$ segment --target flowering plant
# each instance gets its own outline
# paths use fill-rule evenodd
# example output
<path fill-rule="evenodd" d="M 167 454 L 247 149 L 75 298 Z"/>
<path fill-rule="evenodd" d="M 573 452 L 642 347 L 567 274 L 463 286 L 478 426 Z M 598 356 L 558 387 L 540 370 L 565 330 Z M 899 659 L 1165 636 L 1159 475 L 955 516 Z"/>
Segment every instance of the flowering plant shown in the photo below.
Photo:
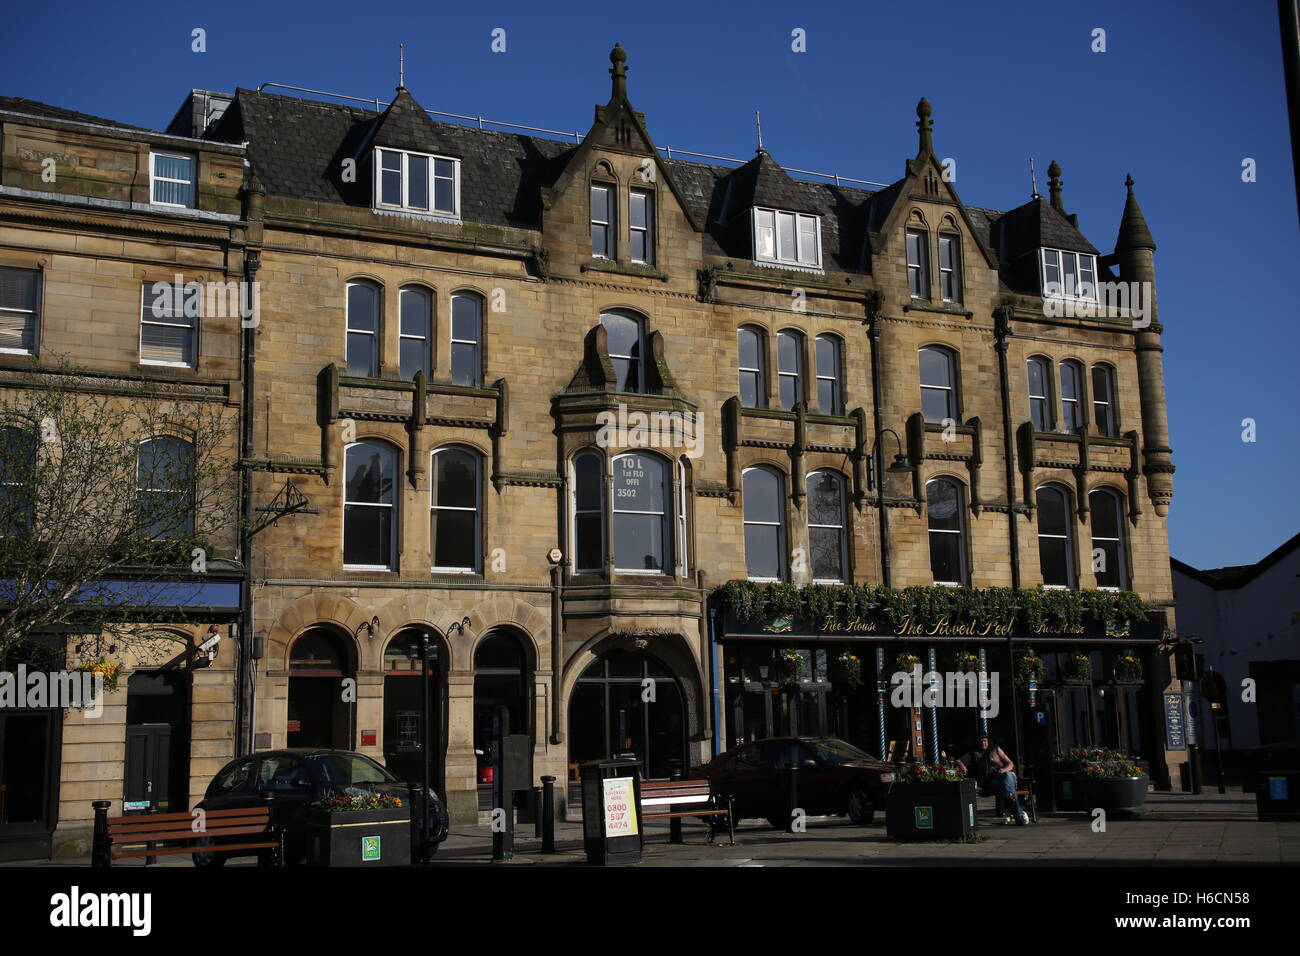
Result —
<path fill-rule="evenodd" d="M 960 782 L 963 778 L 959 770 L 953 767 L 941 765 L 919 764 L 904 764 L 899 767 L 896 779 L 901 783 Z"/>
<path fill-rule="evenodd" d="M 400 808 L 405 805 L 400 798 L 384 793 L 372 793 L 352 795 L 345 793 L 340 793 L 323 798 L 315 803 L 314 807 L 331 812 L 345 812 Z"/>
<path fill-rule="evenodd" d="M 969 673 L 978 671 L 979 663 L 979 658 L 977 654 L 968 650 L 964 649 L 957 652 L 954 658 L 956 670 L 962 673 Z"/>
<path fill-rule="evenodd" d="M 116 691 L 122 668 L 120 663 L 110 662 L 101 656 L 98 660 L 81 662 L 75 669 L 80 672 L 98 673 L 102 677 L 105 690 L 110 693 Z"/>
<path fill-rule="evenodd" d="M 1065 667 L 1065 679 L 1072 681 L 1082 683 L 1088 682 L 1092 675 L 1091 660 L 1088 654 L 1076 649 L 1068 654 Z"/>
<path fill-rule="evenodd" d="M 897 670 L 906 673 L 910 673 L 915 667 L 921 665 L 921 658 L 915 654 L 908 652 L 902 652 L 897 655 L 895 662 Z"/>
<path fill-rule="evenodd" d="M 1126 649 L 1114 660 L 1114 676 L 1120 680 L 1140 680 L 1143 675 L 1142 663 L 1131 649 Z"/>
<path fill-rule="evenodd" d="M 846 683 L 853 687 L 860 686 L 861 682 L 862 666 L 861 661 L 857 656 L 846 650 L 836 658 L 836 662 L 842 670 Z"/>
<path fill-rule="evenodd" d="M 777 668 L 783 682 L 790 683 L 797 681 L 799 675 L 806 665 L 806 660 L 798 651 L 790 649 L 783 649 L 778 652 L 776 659 Z"/>
<path fill-rule="evenodd" d="M 1129 756 L 1117 751 L 1104 748 L 1075 748 L 1061 754 L 1054 760 L 1054 766 L 1057 772 L 1078 772 L 1091 778 L 1117 778 L 1139 776 L 1144 772 Z"/>
<path fill-rule="evenodd" d="M 1027 648 L 1017 655 L 1015 665 L 1015 679 L 1017 683 L 1027 684 L 1031 681 L 1038 682 L 1043 679 L 1043 662 L 1032 648 Z"/>

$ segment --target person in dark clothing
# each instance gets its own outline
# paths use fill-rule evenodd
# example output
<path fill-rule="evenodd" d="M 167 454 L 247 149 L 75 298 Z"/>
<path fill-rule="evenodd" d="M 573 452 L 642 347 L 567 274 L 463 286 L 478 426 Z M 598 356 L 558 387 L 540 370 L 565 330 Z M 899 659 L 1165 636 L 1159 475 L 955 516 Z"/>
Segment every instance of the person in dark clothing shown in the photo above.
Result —
<path fill-rule="evenodd" d="M 1015 766 L 1007 754 L 985 733 L 977 738 L 978 742 L 972 749 L 957 760 L 963 776 L 972 775 L 979 783 L 981 790 L 1002 795 L 1009 802 L 1018 825 L 1026 825 L 1029 821 L 1027 812 L 1021 809 L 1016 791 L 1016 781 Z"/>

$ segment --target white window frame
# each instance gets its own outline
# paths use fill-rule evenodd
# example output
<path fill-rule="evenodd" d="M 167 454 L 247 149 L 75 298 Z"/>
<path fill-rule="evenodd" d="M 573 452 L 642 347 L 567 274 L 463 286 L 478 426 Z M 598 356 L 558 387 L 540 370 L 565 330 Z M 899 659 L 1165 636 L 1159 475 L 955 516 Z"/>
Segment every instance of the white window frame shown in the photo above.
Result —
<path fill-rule="evenodd" d="M 421 342 L 423 355 L 422 369 L 426 371 L 426 376 L 432 375 L 432 353 L 430 342 L 434 329 L 434 297 L 430 290 L 422 286 L 409 285 L 399 288 L 398 330 L 398 364 L 400 373 L 402 341 L 408 340 Z M 427 333 L 423 336 L 418 336 L 404 332 L 402 324 L 402 304 L 404 297 L 409 293 L 423 296 L 428 305 L 428 310 L 426 327 Z"/>
<path fill-rule="evenodd" d="M 963 301 L 962 251 L 960 234 L 941 232 L 938 237 L 939 246 L 938 250 L 939 282 L 942 302 L 960 305 Z M 945 241 L 952 251 L 952 266 L 945 269 L 943 252 Z M 944 293 L 945 276 L 950 276 L 953 288 L 951 296 Z"/>
<path fill-rule="evenodd" d="M 610 526 L 609 556 L 614 572 L 618 574 L 673 578 L 674 574 L 671 568 L 673 546 L 671 518 L 668 511 L 636 511 L 618 508 L 615 484 L 613 478 L 615 463 L 622 458 L 635 457 L 655 460 L 661 468 L 665 486 L 664 491 L 665 509 L 673 499 L 672 474 L 669 461 L 657 455 L 646 454 L 643 449 L 632 449 L 609 458 L 611 478 L 609 488 Z M 659 570 L 640 568 L 622 568 L 617 565 L 617 518 L 619 514 L 658 516 L 661 536 L 666 530 L 670 538 L 665 549 L 664 569 Z"/>
<path fill-rule="evenodd" d="M 842 366 L 842 358 L 840 340 L 837 336 L 828 334 L 815 335 L 813 351 L 815 370 L 815 381 L 817 385 L 818 409 L 822 414 L 833 415 L 843 415 L 844 398 L 840 371 Z M 819 351 L 816 345 L 823 340 L 829 341 L 833 352 L 833 363 L 832 374 L 824 374 L 818 361 Z M 828 381 L 832 383 L 833 407 L 829 409 L 821 407 L 820 381 Z"/>
<path fill-rule="evenodd" d="M 813 584 L 845 584 L 848 579 L 849 551 L 847 491 L 847 483 L 843 474 L 833 469 L 825 468 L 808 472 L 805 477 L 806 485 L 823 474 L 828 474 L 835 479 L 839 492 L 840 525 L 829 525 L 814 523 L 809 512 L 808 527 L 808 540 L 809 548 L 808 561 L 809 573 L 812 573 L 812 565 L 813 561 L 811 543 L 813 529 L 836 530 L 838 534 L 840 549 L 840 578 L 812 578 Z"/>
<path fill-rule="evenodd" d="M 755 263 L 818 271 L 822 269 L 821 216 L 762 207 L 752 207 L 751 214 L 752 247 Z M 795 247 L 793 256 L 783 256 L 780 238 L 781 217 L 788 217 L 792 225 Z M 772 256 L 762 254 L 763 243 L 760 238 L 760 232 L 771 232 Z M 808 244 L 803 237 L 805 231 L 801 226 L 812 224 L 812 251 L 805 248 Z"/>
<path fill-rule="evenodd" d="M 32 330 L 31 339 L 34 348 L 30 350 L 0 347 L 0 354 L 36 355 L 39 347 L 41 305 L 43 285 L 43 269 L 28 269 L 20 267 L 6 267 L 17 271 L 34 273 L 36 277 L 34 286 L 35 290 L 33 309 L 29 310 L 0 306 L 0 313 L 8 315 L 29 316 Z"/>
<path fill-rule="evenodd" d="M 804 337 L 798 330 L 784 329 L 777 332 L 777 401 L 782 410 L 792 411 L 796 405 L 807 400 L 804 385 Z M 792 372 L 784 370 L 781 363 L 781 339 L 786 336 L 791 337 L 796 343 L 795 357 L 796 367 Z M 781 386 L 783 379 L 794 379 L 795 387 L 795 396 L 794 401 L 789 408 L 784 407 L 781 397 Z"/>
<path fill-rule="evenodd" d="M 680 571 L 682 576 L 688 575 L 690 567 L 689 560 L 688 531 L 688 504 L 686 466 L 684 460 L 679 458 L 677 464 L 678 496 L 677 494 L 679 512 L 678 516 L 677 529 L 678 547 L 680 552 Z"/>
<path fill-rule="evenodd" d="M 593 193 L 598 190 L 603 191 L 607 196 L 606 206 L 610 217 L 608 221 L 596 218 L 595 204 L 589 202 L 590 210 L 590 224 L 592 228 L 593 240 L 592 257 L 609 261 L 615 261 L 617 249 L 615 227 L 615 221 L 617 217 L 617 190 L 613 184 L 602 182 L 591 182 L 590 189 Z M 605 229 L 606 241 L 606 248 L 604 252 L 597 252 L 594 247 L 594 228 L 597 224 Z"/>
<path fill-rule="evenodd" d="M 345 323 L 344 366 L 346 370 L 348 362 L 348 339 L 353 334 L 368 334 L 374 338 L 372 377 L 378 377 L 382 363 L 380 350 L 383 312 L 383 288 L 368 280 L 356 280 L 345 283 Z M 376 326 L 375 330 L 353 329 L 350 324 L 351 312 L 349 305 L 350 289 L 354 286 L 363 286 L 374 291 L 376 299 Z"/>
<path fill-rule="evenodd" d="M 430 542 L 431 573 L 478 575 L 483 562 L 483 458 L 481 454 L 463 446 L 447 445 L 433 450 L 430 454 L 429 484 Z M 475 517 L 474 526 L 475 552 L 478 558 L 477 567 L 459 567 L 439 566 L 432 563 L 434 551 L 433 524 L 439 511 L 473 512 Z M 475 503 L 472 508 L 464 506 L 434 505 L 433 500 L 437 490 L 437 454 L 454 451 L 468 456 L 474 462 L 475 476 Z"/>
<path fill-rule="evenodd" d="M 961 580 L 953 581 L 943 581 L 936 579 L 932 582 L 937 586 L 954 587 L 966 587 L 970 574 L 966 549 L 966 533 L 967 529 L 965 515 L 966 502 L 964 488 L 960 483 L 951 478 L 941 475 L 926 482 L 927 512 L 927 544 L 931 565 L 933 565 L 933 552 L 929 536 L 937 533 L 957 535 L 958 545 L 958 569 Z M 937 482 L 944 482 L 950 484 L 956 489 L 957 505 L 957 520 L 958 528 L 952 529 L 931 527 L 928 510 L 929 486 Z"/>
<path fill-rule="evenodd" d="M 956 352 L 949 348 L 937 345 L 929 345 L 918 348 L 918 372 L 920 372 L 920 353 L 929 350 L 943 356 L 947 362 L 950 371 L 951 385 L 934 385 L 925 383 L 918 373 L 918 381 L 922 399 L 921 408 L 924 417 L 924 397 L 927 389 L 946 393 L 947 397 L 946 406 L 947 414 L 944 418 L 956 420 L 958 416 L 958 368 Z"/>
<path fill-rule="evenodd" d="M 746 573 L 748 581 L 759 583 L 777 583 L 786 581 L 789 577 L 788 531 L 784 504 L 787 492 L 785 475 L 770 466 L 753 466 L 743 470 L 741 478 L 742 496 L 743 500 L 744 475 L 752 471 L 763 471 L 775 475 L 778 481 L 778 520 L 774 522 L 749 520 L 744 517 L 742 504 L 742 555 L 744 543 L 743 530 L 745 526 L 752 525 L 777 528 L 777 552 L 779 577 L 754 576 L 750 574 L 747 561 Z"/>
<path fill-rule="evenodd" d="M 449 350 L 448 358 L 449 372 L 452 367 L 452 358 L 456 345 L 474 345 L 476 360 L 474 382 L 469 386 L 461 387 L 482 387 L 484 378 L 483 363 L 483 347 L 482 340 L 485 334 L 485 320 L 484 299 L 474 292 L 458 292 L 452 294 L 449 322 Z M 478 312 L 478 340 L 455 338 L 455 312 L 457 299 L 467 299 L 474 302 Z"/>
<path fill-rule="evenodd" d="M 454 157 L 381 147 L 374 147 L 374 184 L 373 203 L 376 210 L 393 211 L 459 222 L 461 218 L 461 189 L 460 160 Z M 412 155 L 427 159 L 427 180 L 426 187 L 429 204 L 427 208 L 414 207 L 409 204 L 409 159 Z M 382 181 L 383 169 L 382 160 L 385 153 L 401 156 L 399 171 L 401 182 L 401 203 L 396 204 L 382 202 Z M 449 211 L 436 208 L 436 171 L 436 161 L 450 162 L 453 168 L 452 180 L 454 209 Z"/>
<path fill-rule="evenodd" d="M 737 333 L 737 353 L 738 385 L 740 376 L 747 373 L 755 376 L 756 383 L 755 392 L 756 404 L 752 407 L 759 408 L 767 408 L 767 391 L 765 369 L 765 352 L 767 340 L 764 331 L 752 325 L 745 325 L 738 328 Z M 745 333 L 753 335 L 756 343 L 757 367 L 747 367 L 741 364 L 740 350 L 740 336 Z"/>
<path fill-rule="evenodd" d="M 184 368 L 193 370 L 197 368 L 199 356 L 199 331 L 202 316 L 203 296 L 199 297 L 200 315 L 182 322 L 160 320 L 155 316 L 145 319 L 145 291 L 152 288 L 157 282 L 145 281 L 141 283 L 140 318 L 137 347 L 139 364 L 160 367 Z M 153 325 L 188 329 L 190 333 L 190 353 L 194 359 L 192 363 L 163 361 L 145 358 L 143 352 L 143 333 L 146 325 Z M 178 291 L 177 286 L 173 285 L 173 306 Z M 180 306 L 183 319 L 184 302 Z"/>
<path fill-rule="evenodd" d="M 610 482 L 606 468 L 607 461 L 604 456 L 590 449 L 584 449 L 573 456 L 570 463 L 571 483 L 569 497 L 571 519 L 570 526 L 570 539 L 573 548 L 568 562 L 573 574 L 604 574 L 608 552 L 609 522 L 606 516 L 606 506 Z M 599 550 L 600 565 L 594 567 L 579 567 L 578 562 L 578 541 L 577 522 L 578 516 L 596 514 L 599 518 L 601 544 Z M 584 457 L 592 457 L 597 463 L 597 486 L 599 493 L 599 501 L 596 509 L 578 509 L 578 462 Z"/>
<path fill-rule="evenodd" d="M 1115 586 L 1096 584 L 1098 590 L 1119 592 L 1129 585 L 1129 572 L 1125 550 L 1125 540 L 1123 534 L 1124 508 L 1124 499 L 1120 494 L 1109 488 L 1095 488 L 1088 493 L 1090 509 L 1089 530 L 1093 553 L 1097 550 L 1097 542 L 1114 542 L 1116 555 L 1120 566 L 1117 570 L 1117 576 L 1120 582 L 1120 586 Z M 1092 498 L 1099 494 L 1112 502 L 1115 508 L 1116 527 L 1120 537 L 1106 537 L 1096 534 L 1092 529 L 1092 517 L 1097 513 Z"/>
<path fill-rule="evenodd" d="M 645 359 L 646 345 L 646 327 L 645 320 L 639 315 L 626 310 L 614 309 L 601 313 L 602 324 L 605 316 L 611 315 L 629 319 L 636 323 L 637 331 L 637 347 L 640 357 L 620 353 L 608 352 L 610 358 L 623 360 L 633 364 L 636 369 L 639 388 L 623 394 L 644 394 L 648 393 L 646 378 L 647 364 Z"/>
<path fill-rule="evenodd" d="M 1030 420 L 1036 430 L 1048 432 L 1054 428 L 1055 422 L 1054 410 L 1051 399 L 1051 362 L 1043 356 L 1029 356 L 1026 362 L 1027 387 L 1030 401 Z M 1044 394 L 1036 395 L 1032 389 L 1032 377 L 1029 371 L 1034 364 L 1039 365 L 1042 370 L 1042 374 Z M 1045 414 L 1046 420 L 1042 429 L 1038 429 L 1037 423 L 1034 423 L 1034 401 L 1041 401 Z"/>
<path fill-rule="evenodd" d="M 1098 302 L 1096 257 L 1088 253 L 1048 248 L 1041 248 L 1039 257 L 1041 290 L 1043 297 L 1057 298 L 1066 300 Z M 1091 296 L 1081 296 L 1066 292 L 1066 257 L 1072 257 L 1074 261 L 1075 289 L 1077 290 L 1081 281 L 1087 281 L 1091 289 Z M 1049 282 L 1055 282 L 1061 290 L 1050 297 L 1047 289 Z M 1055 270 L 1055 278 L 1049 278 L 1049 269 Z M 1089 280 L 1082 279 L 1085 271 L 1090 275 Z"/>
<path fill-rule="evenodd" d="M 340 546 L 342 554 L 346 554 L 346 514 L 348 505 L 371 508 L 387 508 L 392 509 L 389 561 L 388 565 L 358 565 L 343 563 L 343 570 L 388 571 L 397 571 L 397 557 L 399 550 L 399 525 L 401 517 L 397 504 L 399 499 L 398 474 L 401 468 L 401 460 L 395 448 L 380 440 L 371 438 L 363 438 L 345 445 L 343 452 L 343 471 L 341 487 L 344 508 L 340 525 Z M 389 503 L 377 502 L 356 502 L 348 500 L 347 477 L 347 453 L 353 446 L 376 444 L 384 448 L 393 467 L 393 483 L 392 496 L 395 500 Z"/>
<path fill-rule="evenodd" d="M 929 233 L 922 229 L 906 229 L 904 247 L 910 298 L 920 301 L 931 301 L 931 285 L 929 251 Z M 913 261 L 907 240 L 914 235 L 919 239 L 917 261 Z M 919 292 L 912 291 L 911 277 L 914 270 L 917 271 Z"/>
<path fill-rule="evenodd" d="M 1060 495 L 1064 512 L 1066 530 L 1064 535 L 1044 533 L 1039 522 L 1039 516 L 1035 518 L 1036 543 L 1045 538 L 1065 541 L 1066 576 L 1069 583 L 1064 585 L 1043 583 L 1043 589 L 1073 590 L 1079 575 L 1073 529 L 1072 498 L 1068 491 L 1052 483 L 1048 483 L 1035 489 L 1035 502 L 1036 508 L 1038 492 L 1044 488 L 1051 488 Z M 1039 544 L 1040 552 L 1040 575 L 1041 573 L 1041 544 Z M 1042 509 L 1037 507 L 1040 516 Z"/>
<path fill-rule="evenodd" d="M 1095 363 L 1089 371 L 1090 376 L 1091 398 L 1093 409 L 1093 424 L 1098 434 L 1107 437 L 1119 437 L 1119 426 L 1116 405 L 1116 374 L 1113 366 L 1106 363 Z M 1107 387 L 1107 396 L 1104 400 L 1099 399 L 1095 381 L 1098 370 L 1103 374 Z M 1106 416 L 1110 421 L 1111 429 L 1107 431 L 1102 429 L 1102 421 L 1097 412 L 1097 406 L 1105 406 Z"/>
<path fill-rule="evenodd" d="M 654 232 L 655 208 L 655 190 L 633 188 L 629 190 L 629 253 L 632 262 L 645 265 L 653 265 L 655 261 Z M 645 222 L 643 226 L 635 226 L 634 201 L 638 196 L 644 198 Z M 637 258 L 634 251 L 636 244 L 630 241 L 636 232 L 644 235 L 646 255 L 642 258 Z"/>
<path fill-rule="evenodd" d="M 1072 434 L 1074 428 L 1085 424 L 1085 387 L 1084 382 L 1085 368 L 1080 362 L 1073 360 L 1066 360 L 1059 363 L 1061 406 L 1060 428 L 1063 433 Z M 1065 379 L 1067 372 L 1073 373 L 1075 380 L 1075 398 L 1068 398 L 1066 394 Z M 1069 412 L 1073 404 L 1073 415 Z M 1076 420 L 1074 424 L 1070 424 L 1072 418 Z"/>
<path fill-rule="evenodd" d="M 197 185 L 198 157 L 193 154 L 167 151 L 157 151 L 151 150 L 149 162 L 150 174 L 150 204 L 169 208 L 188 209 L 197 209 Z M 160 182 L 175 183 L 183 183 L 189 187 L 193 204 L 173 203 L 160 201 L 155 198 L 155 184 Z M 191 170 L 194 178 L 189 180 L 176 179 L 171 177 L 160 176 L 156 171 L 156 159 L 160 158 L 181 159 L 188 161 L 191 165 Z"/>

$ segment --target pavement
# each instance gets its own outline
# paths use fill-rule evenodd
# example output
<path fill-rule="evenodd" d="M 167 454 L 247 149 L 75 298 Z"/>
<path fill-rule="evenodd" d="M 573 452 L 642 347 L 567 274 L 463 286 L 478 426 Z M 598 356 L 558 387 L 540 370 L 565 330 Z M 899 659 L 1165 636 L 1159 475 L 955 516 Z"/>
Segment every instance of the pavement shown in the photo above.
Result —
<path fill-rule="evenodd" d="M 1006 825 L 993 814 L 992 798 L 981 799 L 977 843 L 897 843 L 886 836 L 882 814 L 873 825 L 858 827 L 841 818 L 809 818 L 804 833 L 783 833 L 763 821 L 742 821 L 736 832 L 736 846 L 727 846 L 725 833 L 712 846 L 706 842 L 706 827 L 688 819 L 682 845 L 669 845 L 667 825 L 647 826 L 641 867 L 746 867 L 858 865 L 1025 866 L 1131 866 L 1300 865 L 1300 822 L 1258 822 L 1253 794 L 1206 792 L 1202 794 L 1149 793 L 1146 814 L 1134 818 L 1107 818 L 1104 831 L 1095 830 L 1092 818 L 1082 813 L 1039 814 L 1039 823 L 1026 826 Z M 455 867 L 494 866 L 585 866 L 580 820 L 556 823 L 556 853 L 542 855 L 532 824 L 517 827 L 514 859 L 494 863 L 491 859 L 491 832 L 488 826 L 455 826 L 433 860 L 436 865 Z M 1 864 L 5 866 L 88 866 L 89 858 Z M 158 865 L 192 867 L 188 855 L 160 856 Z M 253 866 L 253 859 L 236 859 L 227 867 Z M 117 866 L 143 865 L 133 859 Z"/>

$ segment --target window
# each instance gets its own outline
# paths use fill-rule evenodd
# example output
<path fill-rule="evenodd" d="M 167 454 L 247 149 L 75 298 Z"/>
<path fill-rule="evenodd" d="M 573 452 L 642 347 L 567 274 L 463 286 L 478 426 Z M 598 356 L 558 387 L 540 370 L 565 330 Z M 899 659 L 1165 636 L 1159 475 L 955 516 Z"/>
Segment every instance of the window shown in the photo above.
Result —
<path fill-rule="evenodd" d="M 431 510 L 430 536 L 433 570 L 442 572 L 473 573 L 479 571 L 481 551 L 481 504 L 480 455 L 462 448 L 441 448 L 432 453 Z"/>
<path fill-rule="evenodd" d="M 1050 366 L 1047 359 L 1039 357 L 1030 357 L 1027 364 L 1031 419 L 1035 430 L 1042 432 L 1050 431 L 1053 427 L 1052 408 L 1048 392 L 1050 379 Z"/>
<path fill-rule="evenodd" d="M 0 535 L 23 535 L 33 529 L 35 504 L 32 493 L 36 472 L 38 442 L 35 433 L 10 426 L 0 428 Z"/>
<path fill-rule="evenodd" d="M 823 470 L 807 475 L 808 505 L 808 532 L 812 574 L 814 583 L 844 583 L 847 579 L 848 538 L 845 517 L 845 486 L 843 476 L 833 471 Z"/>
<path fill-rule="evenodd" d="M 654 264 L 654 193 L 650 191 L 633 189 L 629 196 L 631 256 L 633 262 L 645 264 Z"/>
<path fill-rule="evenodd" d="M 395 514 L 394 501 L 396 465 L 396 454 L 390 446 L 370 439 L 347 446 L 345 457 L 344 562 L 347 568 L 390 570 L 395 564 Z"/>
<path fill-rule="evenodd" d="M 1091 370 L 1094 418 L 1099 435 L 1110 437 L 1118 437 L 1118 427 L 1116 416 L 1114 390 L 1114 374 L 1111 366 L 1100 364 L 1093 366 Z"/>
<path fill-rule="evenodd" d="M 840 355 L 839 340 L 833 336 L 822 335 L 815 338 L 816 372 L 819 410 L 824 414 L 843 415 L 843 399 L 840 381 Z"/>
<path fill-rule="evenodd" d="M 35 354 L 38 328 L 40 276 L 37 270 L 0 267 L 0 353 Z"/>
<path fill-rule="evenodd" d="M 962 487 L 952 479 L 938 478 L 927 483 L 926 488 L 931 570 L 935 584 L 965 586 L 967 582 L 964 535 L 964 496 Z"/>
<path fill-rule="evenodd" d="M 940 234 L 939 239 L 939 270 L 941 295 L 944 302 L 957 303 L 962 302 L 962 286 L 960 240 L 960 236 Z"/>
<path fill-rule="evenodd" d="M 677 539 L 679 543 L 681 568 L 683 574 L 689 574 L 689 556 L 687 526 L 688 518 L 688 506 L 689 502 L 688 493 L 687 468 L 685 459 L 679 459 L 677 469 L 678 492 Z"/>
<path fill-rule="evenodd" d="M 377 208 L 399 210 L 459 218 L 459 161 L 451 158 L 384 148 L 376 148 L 377 170 L 375 204 Z"/>
<path fill-rule="evenodd" d="M 1128 588 L 1123 535 L 1123 500 L 1116 492 L 1106 489 L 1098 489 L 1090 493 L 1089 497 L 1094 571 L 1098 588 L 1118 590 Z"/>
<path fill-rule="evenodd" d="M 906 237 L 907 270 L 910 293 L 913 298 L 928 300 L 930 296 L 929 262 L 928 253 L 928 237 L 924 232 L 907 230 Z"/>
<path fill-rule="evenodd" d="M 611 186 L 591 185 L 591 216 L 592 256 L 610 259 L 615 259 L 614 248 L 614 190 Z"/>
<path fill-rule="evenodd" d="M 195 194 L 196 180 L 195 172 L 196 160 L 194 156 L 183 154 L 151 152 L 151 184 L 150 203 L 183 208 L 196 208 Z"/>
<path fill-rule="evenodd" d="M 1036 497 L 1038 516 L 1038 539 L 1040 555 L 1040 565 L 1044 586 L 1064 588 L 1074 587 L 1074 552 L 1069 493 L 1062 488 L 1050 484 L 1039 487 Z"/>
<path fill-rule="evenodd" d="M 1062 411 L 1062 428 L 1070 433 L 1083 424 L 1083 414 L 1081 397 L 1082 367 L 1078 362 L 1068 360 L 1060 364 Z"/>
<path fill-rule="evenodd" d="M 380 292 L 378 287 L 369 282 L 352 282 L 347 284 L 346 337 L 347 375 L 374 378 L 379 375 L 379 336 Z"/>
<path fill-rule="evenodd" d="M 669 517 L 668 469 L 666 462 L 655 456 L 643 454 L 628 454 L 613 459 L 613 551 L 616 570 L 627 573 L 649 573 L 670 574 L 672 557 L 671 524 Z"/>
<path fill-rule="evenodd" d="M 622 392 L 644 392 L 643 358 L 643 331 L 640 319 L 622 312 L 611 312 L 601 315 L 601 323 L 606 328 L 608 352 L 615 371 L 615 390 Z"/>
<path fill-rule="evenodd" d="M 158 436 L 141 442 L 138 449 L 137 464 L 137 507 L 142 533 L 152 539 L 186 537 L 194 533 L 194 473 L 193 446 L 185 440 L 171 436 Z"/>
<path fill-rule="evenodd" d="M 599 573 L 604 571 L 604 495 L 603 458 L 596 453 L 586 452 L 575 457 L 573 466 L 574 478 L 574 518 L 573 565 L 575 573 Z"/>
<path fill-rule="evenodd" d="M 764 338 L 762 332 L 752 327 L 741 327 L 738 331 L 738 363 L 740 396 L 743 407 L 761 408 L 766 407 L 765 358 Z"/>
<path fill-rule="evenodd" d="M 803 338 L 798 332 L 784 331 L 777 335 L 779 400 L 780 408 L 791 411 L 797 403 L 803 401 Z"/>
<path fill-rule="evenodd" d="M 784 483 L 781 475 L 768 467 L 756 467 L 745 470 L 742 479 L 743 513 L 746 565 L 749 579 L 757 581 L 779 581 L 785 579 L 785 530 Z"/>
<path fill-rule="evenodd" d="M 1095 257 L 1090 254 L 1070 252 L 1051 249 L 1042 249 L 1042 276 L 1044 296 L 1064 296 L 1097 300 L 1095 261 Z"/>
<path fill-rule="evenodd" d="M 162 282 L 145 283 L 142 287 L 140 346 L 140 364 L 195 368 L 195 335 L 198 316 L 199 297 L 184 294 L 181 287 Z"/>
<path fill-rule="evenodd" d="M 427 378 L 430 374 L 430 334 L 432 314 L 432 297 L 428 291 L 418 288 L 403 288 L 400 293 L 399 361 L 401 378 L 409 381 L 419 372 L 423 372 Z"/>
<path fill-rule="evenodd" d="M 756 261 L 821 269 L 820 229 L 820 217 L 810 215 L 755 207 L 753 211 L 753 227 L 754 257 Z"/>
<path fill-rule="evenodd" d="M 919 349 L 920 379 L 923 417 L 926 422 L 939 423 L 957 418 L 957 396 L 956 392 L 955 355 L 951 350 L 942 347 L 928 346 Z"/>
<path fill-rule="evenodd" d="M 477 387 L 481 385 L 483 374 L 481 352 L 482 330 L 482 298 L 472 294 L 457 294 L 452 296 L 451 353 L 452 380 L 454 384 Z"/>

